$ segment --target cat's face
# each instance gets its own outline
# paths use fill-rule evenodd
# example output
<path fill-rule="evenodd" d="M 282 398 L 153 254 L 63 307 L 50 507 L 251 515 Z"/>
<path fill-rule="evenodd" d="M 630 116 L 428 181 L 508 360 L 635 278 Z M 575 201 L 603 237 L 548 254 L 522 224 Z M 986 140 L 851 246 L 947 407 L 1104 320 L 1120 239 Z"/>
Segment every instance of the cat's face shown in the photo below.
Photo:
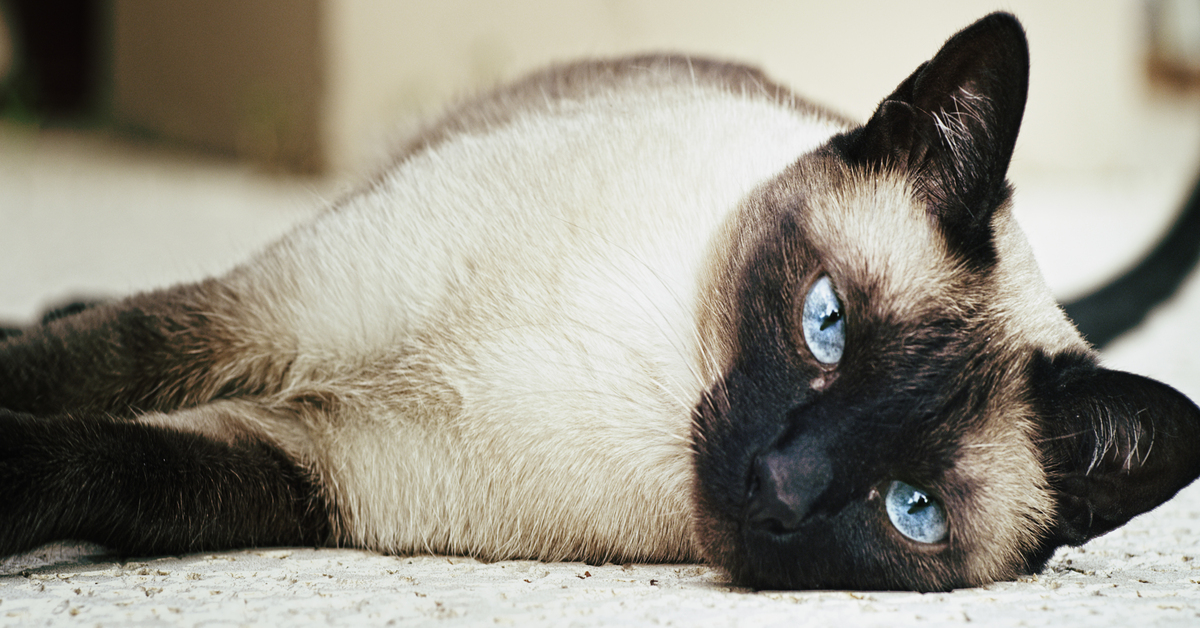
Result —
<path fill-rule="evenodd" d="M 848 167 L 835 155 L 816 155 L 771 187 L 745 211 L 762 223 L 729 270 L 742 288 L 735 298 L 724 367 L 697 410 L 697 468 L 704 534 L 716 554 L 743 581 L 765 587 L 941 588 L 1008 577 L 1024 569 L 1024 552 L 1036 546 L 1054 509 L 1037 447 L 1036 410 L 1029 401 L 1030 358 L 1036 349 L 1022 336 L 1023 317 L 1058 328 L 1040 330 L 1056 350 L 1083 346 L 1039 284 L 1021 294 L 1014 278 L 1025 279 L 1026 257 L 999 251 L 995 264 L 983 269 L 957 259 L 903 178 Z M 807 188 L 815 167 L 821 169 L 822 190 Z M 1042 297 L 1026 304 L 1026 312 L 1007 311 L 1030 294 Z M 1015 230 L 1003 206 L 995 221 Z"/>
<path fill-rule="evenodd" d="M 1040 569 L 1055 547 L 1101 534 L 1165 499 L 1200 473 L 1188 452 L 1200 444 L 1200 412 L 1182 396 L 1157 382 L 1098 368 L 1091 351 L 1066 320 L 1044 286 L 1009 211 L 1009 190 L 1004 177 L 1023 110 L 1028 64 L 1023 32 L 1009 16 L 990 16 L 959 34 L 886 99 L 870 122 L 809 155 L 743 203 L 714 271 L 702 331 L 709 340 L 713 383 L 695 411 L 697 530 L 711 560 L 729 569 L 736 581 L 761 588 L 896 588 L 935 590 L 980 584 Z M 1178 439 L 1150 450 L 1154 429 L 1170 424 Z M 1113 501 L 1131 490 L 1154 497 Z"/>

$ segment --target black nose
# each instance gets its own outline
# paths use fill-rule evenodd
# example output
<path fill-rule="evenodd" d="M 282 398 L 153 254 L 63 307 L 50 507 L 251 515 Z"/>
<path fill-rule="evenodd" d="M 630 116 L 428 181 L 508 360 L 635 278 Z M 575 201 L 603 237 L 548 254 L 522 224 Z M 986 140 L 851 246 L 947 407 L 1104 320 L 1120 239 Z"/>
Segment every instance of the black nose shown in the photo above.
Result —
<path fill-rule="evenodd" d="M 747 510 L 748 522 L 752 527 L 779 535 L 796 531 L 808 516 L 814 504 L 829 485 L 832 479 L 831 465 L 824 454 L 805 451 L 801 448 L 789 448 L 784 450 L 772 450 L 759 455 L 753 463 Z"/>

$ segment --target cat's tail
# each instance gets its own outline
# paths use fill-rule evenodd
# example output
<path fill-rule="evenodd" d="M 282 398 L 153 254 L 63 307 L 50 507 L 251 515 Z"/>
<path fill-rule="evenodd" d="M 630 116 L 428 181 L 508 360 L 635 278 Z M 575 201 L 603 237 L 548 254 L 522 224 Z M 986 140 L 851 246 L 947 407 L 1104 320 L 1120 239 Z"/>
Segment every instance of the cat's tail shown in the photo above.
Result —
<path fill-rule="evenodd" d="M 1092 292 L 1062 305 L 1067 314 L 1076 324 L 1081 334 L 1098 349 L 1140 324 L 1153 309 L 1173 296 L 1200 260 L 1200 180 L 1198 180 L 1172 227 L 1152 250 L 1132 267 L 1115 279 Z"/>

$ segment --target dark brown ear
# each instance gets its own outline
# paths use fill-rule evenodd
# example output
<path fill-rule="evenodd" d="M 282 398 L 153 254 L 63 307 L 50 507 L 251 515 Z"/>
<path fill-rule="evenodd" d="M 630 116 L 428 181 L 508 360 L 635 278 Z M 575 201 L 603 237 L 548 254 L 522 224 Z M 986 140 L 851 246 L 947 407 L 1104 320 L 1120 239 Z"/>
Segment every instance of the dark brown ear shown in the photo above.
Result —
<path fill-rule="evenodd" d="M 1045 425 L 1043 445 L 1049 467 L 1051 483 L 1059 501 L 1055 545 L 1079 544 L 1122 525 L 1135 516 L 1157 507 L 1200 476 L 1200 408 L 1178 391 L 1158 381 L 1136 375 L 1096 367 L 1088 361 L 1059 358 L 1057 366 L 1048 362 L 1036 376 Z"/>
<path fill-rule="evenodd" d="M 923 64 L 881 103 L 866 125 L 837 141 L 849 161 L 904 170 L 911 174 L 931 213 L 939 219 L 949 240 L 969 255 L 978 252 L 986 255 L 991 249 L 990 219 L 993 211 L 1009 195 L 1005 178 L 1021 122 L 1027 94 L 1029 61 L 1025 33 L 1014 16 L 995 12 L 951 37 L 931 60 Z"/>

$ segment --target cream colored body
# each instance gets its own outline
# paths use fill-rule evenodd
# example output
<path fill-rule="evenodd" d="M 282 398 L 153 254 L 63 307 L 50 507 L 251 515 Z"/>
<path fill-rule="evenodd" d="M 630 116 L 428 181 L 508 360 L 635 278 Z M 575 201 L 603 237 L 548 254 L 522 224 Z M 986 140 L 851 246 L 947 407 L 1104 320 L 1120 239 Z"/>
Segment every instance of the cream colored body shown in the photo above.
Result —
<path fill-rule="evenodd" d="M 431 551 L 507 557 L 669 560 L 697 557 L 691 531 L 690 419 L 693 406 L 714 375 L 697 329 L 700 285 L 716 235 L 746 194 L 842 128 L 833 122 L 754 97 L 689 87 L 648 93 L 614 91 L 607 99 L 565 105 L 552 115 L 518 116 L 502 126 L 455 138 L 406 159 L 368 190 L 298 231 L 223 281 L 258 304 L 254 328 L 266 329 L 263 351 L 295 351 L 282 399 L 314 394 L 337 398 L 336 412 L 299 412 L 305 428 L 298 434 L 290 418 L 268 418 L 258 426 L 312 465 L 335 492 L 343 526 L 338 541 L 391 552 Z"/>

